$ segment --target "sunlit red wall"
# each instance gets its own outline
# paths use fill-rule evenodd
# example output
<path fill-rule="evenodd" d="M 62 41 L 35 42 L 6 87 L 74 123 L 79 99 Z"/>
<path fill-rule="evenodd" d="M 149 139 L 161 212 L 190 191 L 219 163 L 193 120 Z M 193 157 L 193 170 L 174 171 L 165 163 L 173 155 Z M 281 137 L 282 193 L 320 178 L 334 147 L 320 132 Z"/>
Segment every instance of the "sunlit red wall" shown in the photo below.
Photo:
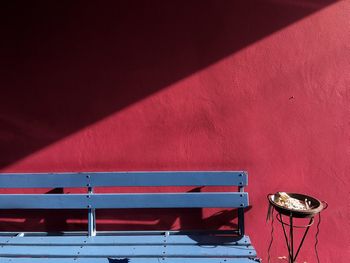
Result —
<path fill-rule="evenodd" d="M 247 232 L 251 237 L 260 257 L 266 260 L 270 234 L 270 223 L 265 222 L 267 207 L 266 195 L 280 190 L 307 193 L 329 203 L 329 208 L 322 215 L 319 239 L 319 251 L 321 262 L 347 262 L 350 258 L 349 220 L 350 124 L 350 1 L 266 1 L 196 1 L 106 2 L 99 4 L 85 1 L 15 2 L 1 3 L 1 33 L 0 162 L 2 172 L 91 171 L 172 170 L 245 170 L 249 171 L 249 193 L 252 207 L 246 212 Z M 55 213 L 47 213 L 46 225 L 39 217 L 23 219 L 10 212 L 0 222 L 1 230 L 37 226 L 47 230 L 56 229 Z M 180 222 L 169 213 L 148 214 L 141 225 L 149 230 L 155 223 L 157 229 L 194 226 L 194 221 Z M 272 262 L 284 262 L 283 257 L 287 254 L 280 228 L 275 221 L 275 239 L 271 252 Z M 316 227 L 312 227 L 298 262 L 316 262 L 314 248 Z M 202 226 L 219 227 L 234 216 L 230 211 L 213 216 L 210 211 L 203 214 Z M 78 212 L 65 215 L 64 228 L 79 229 L 85 218 Z M 119 228 L 132 226 L 138 223 L 130 219 L 136 215 L 119 213 Z M 198 215 L 196 211 L 185 211 L 187 219 Z M 112 224 L 110 217 L 106 222 Z"/>

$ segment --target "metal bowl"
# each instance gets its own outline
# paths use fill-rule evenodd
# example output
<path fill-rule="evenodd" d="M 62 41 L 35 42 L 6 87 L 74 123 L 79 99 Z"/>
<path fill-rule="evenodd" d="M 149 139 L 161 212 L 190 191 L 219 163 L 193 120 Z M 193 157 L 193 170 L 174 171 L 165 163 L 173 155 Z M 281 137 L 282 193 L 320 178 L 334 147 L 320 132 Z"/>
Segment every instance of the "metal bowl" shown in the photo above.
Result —
<path fill-rule="evenodd" d="M 315 217 L 314 216 L 319 213 L 325 208 L 326 208 L 326 203 L 319 200 L 313 197 L 304 194 L 294 193 L 287 193 L 290 197 L 303 201 L 306 199 L 311 202 L 310 207 L 310 209 L 305 210 L 293 209 L 287 208 L 283 206 L 277 204 L 275 201 L 276 194 L 270 194 L 268 195 L 268 199 L 270 203 L 276 210 L 278 212 L 284 215 L 289 216 L 291 216 L 299 218 Z"/>

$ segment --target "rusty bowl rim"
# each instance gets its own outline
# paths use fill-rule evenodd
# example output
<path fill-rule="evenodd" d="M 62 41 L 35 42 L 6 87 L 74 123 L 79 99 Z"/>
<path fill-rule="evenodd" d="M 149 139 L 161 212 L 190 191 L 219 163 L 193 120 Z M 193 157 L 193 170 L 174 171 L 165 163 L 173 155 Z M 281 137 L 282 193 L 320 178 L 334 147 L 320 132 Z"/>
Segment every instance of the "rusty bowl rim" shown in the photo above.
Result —
<path fill-rule="evenodd" d="M 284 192 L 290 196 L 295 195 L 297 195 L 302 196 L 308 199 L 310 198 L 310 199 L 314 200 L 319 204 L 315 207 L 307 210 L 301 210 L 297 209 L 287 208 L 283 206 L 278 205 L 273 199 L 272 201 L 272 196 L 274 196 L 277 194 L 268 194 L 268 199 L 271 204 L 272 205 L 278 209 L 283 211 L 286 212 L 293 213 L 297 213 L 305 215 L 312 215 L 316 214 L 320 212 L 324 209 L 324 202 L 323 202 L 316 198 L 312 196 L 300 193 L 288 192 Z"/>

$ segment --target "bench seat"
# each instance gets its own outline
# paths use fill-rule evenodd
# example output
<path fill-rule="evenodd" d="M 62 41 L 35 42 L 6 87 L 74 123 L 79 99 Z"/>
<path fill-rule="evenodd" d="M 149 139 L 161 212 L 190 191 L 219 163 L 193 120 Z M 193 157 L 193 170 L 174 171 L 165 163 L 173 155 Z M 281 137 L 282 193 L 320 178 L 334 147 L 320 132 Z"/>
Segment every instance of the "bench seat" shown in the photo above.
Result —
<path fill-rule="evenodd" d="M 167 263 L 252 263 L 256 260 L 251 259 L 241 258 L 232 258 L 226 259 L 220 258 L 222 259 L 216 258 L 163 258 L 165 259 L 157 258 L 141 258 L 123 259 L 115 258 L 117 259 L 109 258 L 111 259 L 101 258 L 55 258 L 57 259 L 39 258 L 32 259 L 26 258 L 2 258 L 1 261 L 2 262 L 10 263 L 8 262 L 17 263 L 47 263 L 45 262 L 52 263 L 158 263 L 162 262 Z"/>
<path fill-rule="evenodd" d="M 21 235 L 0 237 L 0 254 L 1 262 L 45 262 L 87 262 L 117 262 L 122 259 L 129 259 L 129 262 L 159 262 L 158 259 L 167 262 L 186 262 L 185 259 L 194 263 L 194 259 L 199 260 L 198 262 L 228 262 L 252 262 L 243 259 L 255 258 L 256 254 L 248 236 L 239 237 L 196 234 L 190 235 L 176 233 L 164 232 L 158 234 L 98 236 L 26 236 Z"/>

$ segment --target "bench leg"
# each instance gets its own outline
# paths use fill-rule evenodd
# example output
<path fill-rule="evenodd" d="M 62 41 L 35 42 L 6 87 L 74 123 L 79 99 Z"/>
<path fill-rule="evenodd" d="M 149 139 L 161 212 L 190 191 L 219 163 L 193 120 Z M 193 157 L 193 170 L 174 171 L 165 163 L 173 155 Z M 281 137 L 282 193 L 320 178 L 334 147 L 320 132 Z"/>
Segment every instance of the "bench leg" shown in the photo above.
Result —
<path fill-rule="evenodd" d="M 244 217 L 244 208 L 238 208 L 238 221 L 239 235 L 242 236 L 245 234 Z"/>

